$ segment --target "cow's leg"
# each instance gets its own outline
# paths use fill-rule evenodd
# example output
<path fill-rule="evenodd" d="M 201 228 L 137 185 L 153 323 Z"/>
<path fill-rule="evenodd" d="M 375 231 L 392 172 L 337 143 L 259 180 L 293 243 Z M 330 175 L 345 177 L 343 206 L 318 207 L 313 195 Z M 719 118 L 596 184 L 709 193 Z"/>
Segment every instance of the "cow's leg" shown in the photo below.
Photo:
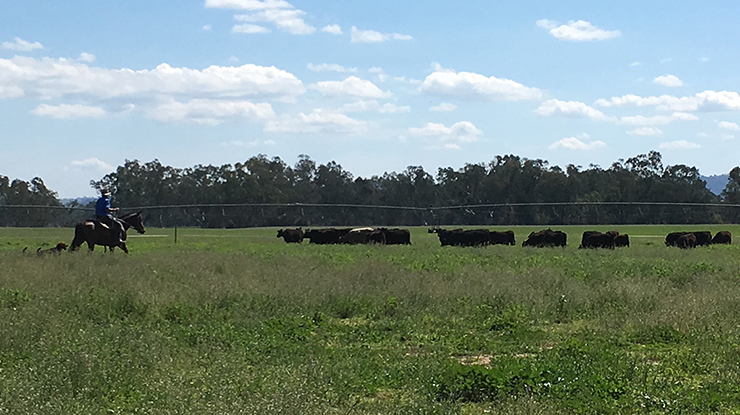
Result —
<path fill-rule="evenodd" d="M 127 255 L 129 252 L 126 246 L 125 242 L 121 242 L 119 246 Z"/>
<path fill-rule="evenodd" d="M 96 245 L 92 242 L 87 242 L 88 246 L 88 248 L 89 252 L 93 252 L 94 250 L 94 246 Z"/>

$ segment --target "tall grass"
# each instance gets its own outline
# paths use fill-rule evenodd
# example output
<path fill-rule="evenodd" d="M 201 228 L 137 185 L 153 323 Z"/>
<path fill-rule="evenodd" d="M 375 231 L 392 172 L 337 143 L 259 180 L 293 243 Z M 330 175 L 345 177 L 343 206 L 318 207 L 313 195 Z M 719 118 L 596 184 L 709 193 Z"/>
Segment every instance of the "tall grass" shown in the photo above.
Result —
<path fill-rule="evenodd" d="M 666 248 L 657 236 L 663 229 L 632 227 L 633 248 L 608 251 L 574 249 L 581 229 L 572 227 L 569 248 L 543 250 L 496 246 L 481 249 L 439 247 L 435 236 L 414 228 L 413 246 L 323 246 L 282 244 L 271 229 L 231 231 L 180 230 L 177 246 L 170 230 L 149 230 L 167 237 L 131 238 L 131 255 L 80 252 L 47 257 L 21 253 L 22 246 L 56 243 L 68 230 L 0 230 L 0 413 L 136 413 L 437 414 L 494 412 L 501 413 L 686 413 L 735 412 L 740 408 L 740 329 L 740 251 L 737 246 L 716 246 L 686 251 Z M 517 227 L 519 241 L 531 229 Z"/>

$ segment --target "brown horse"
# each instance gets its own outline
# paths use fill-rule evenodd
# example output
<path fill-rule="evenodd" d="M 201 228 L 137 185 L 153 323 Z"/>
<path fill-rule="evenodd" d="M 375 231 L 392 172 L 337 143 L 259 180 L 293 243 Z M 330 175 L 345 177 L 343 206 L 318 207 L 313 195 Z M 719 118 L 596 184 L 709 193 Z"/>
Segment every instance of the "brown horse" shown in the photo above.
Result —
<path fill-rule="evenodd" d="M 119 247 L 125 252 L 129 252 L 126 246 L 126 231 L 132 227 L 137 230 L 140 234 L 144 234 L 146 230 L 143 221 L 141 212 L 126 215 L 119 218 L 123 225 L 123 229 L 121 233 L 121 238 L 122 242 L 115 241 L 112 236 L 110 228 L 101 224 L 99 221 L 89 220 L 83 222 L 76 225 L 75 230 L 75 235 L 70 247 L 70 251 L 76 251 L 83 243 L 87 242 L 89 251 L 93 252 L 95 244 L 108 247 L 112 252 L 114 248 Z"/>

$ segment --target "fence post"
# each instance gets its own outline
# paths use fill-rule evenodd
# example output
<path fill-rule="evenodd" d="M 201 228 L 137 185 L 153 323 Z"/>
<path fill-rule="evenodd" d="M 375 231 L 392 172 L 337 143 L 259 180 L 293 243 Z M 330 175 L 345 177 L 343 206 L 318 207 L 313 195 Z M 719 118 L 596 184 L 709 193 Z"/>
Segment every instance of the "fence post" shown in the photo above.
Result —
<path fill-rule="evenodd" d="M 174 243 L 177 244 L 178 236 L 178 228 L 179 227 L 175 226 L 174 231 Z"/>

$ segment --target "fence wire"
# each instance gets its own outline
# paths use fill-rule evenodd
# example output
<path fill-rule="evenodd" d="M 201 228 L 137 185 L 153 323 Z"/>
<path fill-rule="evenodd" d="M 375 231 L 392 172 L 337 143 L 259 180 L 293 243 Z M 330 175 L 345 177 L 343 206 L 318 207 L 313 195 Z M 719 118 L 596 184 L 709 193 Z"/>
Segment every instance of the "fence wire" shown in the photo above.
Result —
<path fill-rule="evenodd" d="M 413 206 L 349 204 L 277 203 L 247 203 L 121 206 L 121 211 L 142 211 L 148 224 L 161 227 L 188 226 L 224 228 L 267 226 L 382 225 L 403 225 L 407 226 L 434 225 L 535 225 L 661 223 L 740 223 L 740 204 L 652 202 L 527 202 L 523 203 L 493 203 L 429 206 L 425 207 Z M 78 206 L 0 205 L 0 226 L 69 226 L 92 215 L 93 207 Z"/>

